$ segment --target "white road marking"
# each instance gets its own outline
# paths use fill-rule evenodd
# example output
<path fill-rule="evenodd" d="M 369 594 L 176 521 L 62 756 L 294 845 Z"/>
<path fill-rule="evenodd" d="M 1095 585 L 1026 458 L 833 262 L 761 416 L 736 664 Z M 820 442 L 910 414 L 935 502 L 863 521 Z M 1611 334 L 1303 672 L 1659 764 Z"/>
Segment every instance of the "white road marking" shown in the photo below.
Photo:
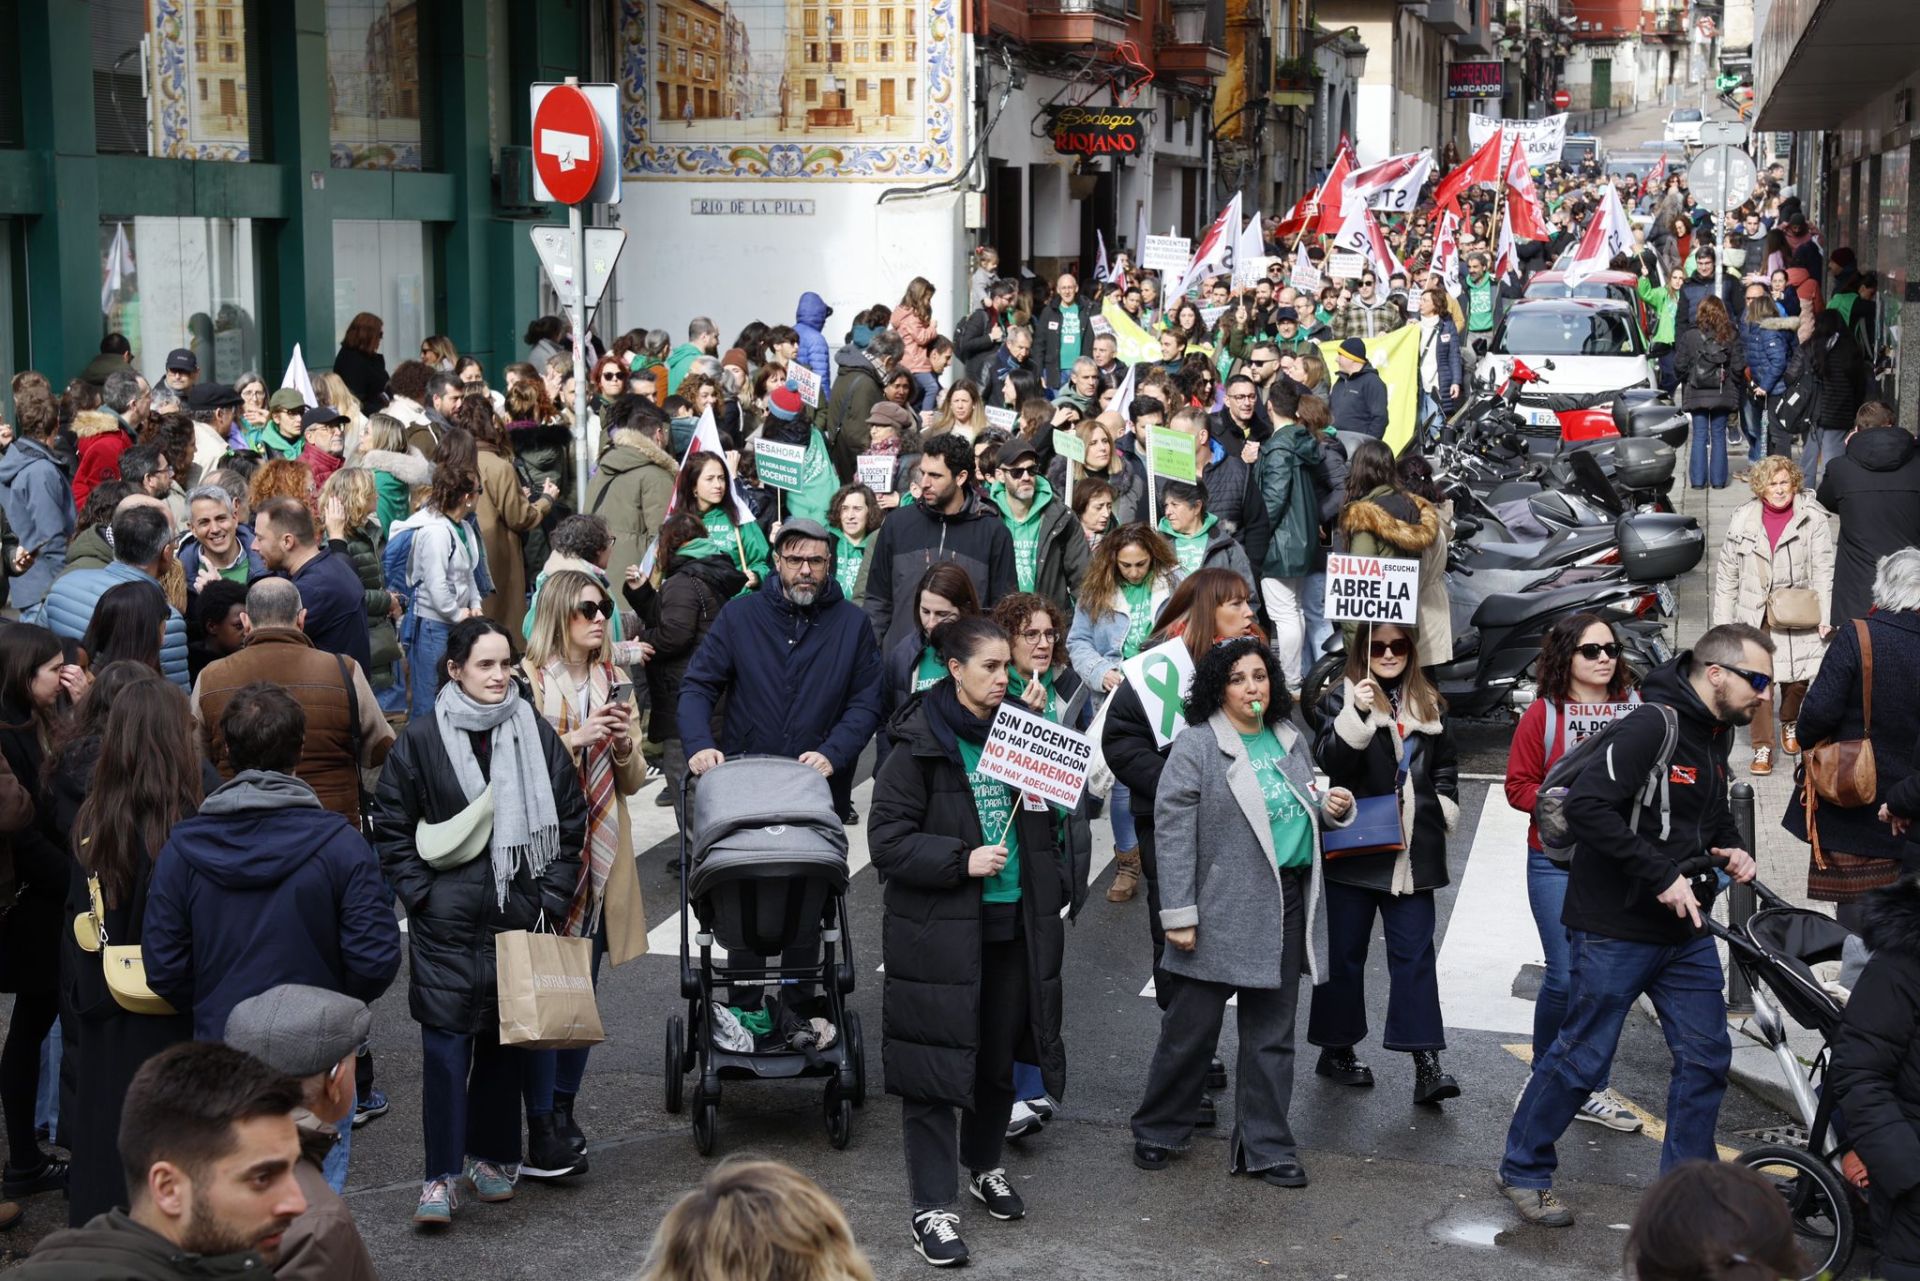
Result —
<path fill-rule="evenodd" d="M 1489 788 L 1438 959 L 1438 977 L 1443 1014 L 1447 1027 L 1511 1033 L 1532 1033 L 1534 1004 L 1511 994 L 1512 983 L 1522 964 L 1542 959 L 1539 940 L 1528 904 L 1526 875 L 1528 815 L 1511 808 L 1500 789 Z"/>

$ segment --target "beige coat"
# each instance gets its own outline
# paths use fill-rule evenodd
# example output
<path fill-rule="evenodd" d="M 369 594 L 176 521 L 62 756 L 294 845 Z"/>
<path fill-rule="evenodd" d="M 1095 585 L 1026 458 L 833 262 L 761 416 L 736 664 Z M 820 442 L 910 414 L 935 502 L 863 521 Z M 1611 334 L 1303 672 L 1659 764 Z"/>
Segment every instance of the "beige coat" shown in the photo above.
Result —
<path fill-rule="evenodd" d="M 1712 623 L 1740 622 L 1763 628 L 1769 592 L 1787 587 L 1810 588 L 1819 595 L 1821 619 L 1830 617 L 1836 552 L 1828 514 L 1808 490 L 1796 497 L 1795 510 L 1777 545 L 1769 548 L 1758 497 L 1744 504 L 1732 515 L 1715 570 Z M 1792 632 L 1768 630 L 1776 646 L 1773 674 L 1782 684 L 1812 681 L 1827 647 L 1816 629 Z"/>
<path fill-rule="evenodd" d="M 476 510 L 488 569 L 496 591 L 482 602 L 481 612 L 507 630 L 511 639 L 521 637 L 527 604 L 527 578 L 523 549 L 523 534 L 540 523 L 551 505 L 543 500 L 528 501 L 522 491 L 520 479 L 511 459 L 488 442 L 477 447 L 480 489 Z"/>

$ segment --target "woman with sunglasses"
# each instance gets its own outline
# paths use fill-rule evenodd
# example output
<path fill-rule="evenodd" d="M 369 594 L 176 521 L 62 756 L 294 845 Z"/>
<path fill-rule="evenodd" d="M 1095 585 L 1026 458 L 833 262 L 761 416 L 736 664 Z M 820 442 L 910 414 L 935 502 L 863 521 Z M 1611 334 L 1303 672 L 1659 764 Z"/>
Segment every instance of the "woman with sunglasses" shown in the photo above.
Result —
<path fill-rule="evenodd" d="M 645 783 L 646 760 L 637 749 L 637 713 L 627 675 L 611 661 L 610 622 L 616 606 L 605 586 L 579 570 L 558 570 L 548 577 L 537 600 L 521 672 L 529 684 L 530 701 L 573 755 L 586 805 L 587 830 L 574 894 L 564 921 L 554 921 L 559 934 L 593 939 L 592 968 L 596 984 L 601 957 L 611 950 L 618 965 L 645 951 L 645 916 L 632 848 L 631 822 L 626 800 Z M 573 1105 L 585 1075 L 587 1049 L 529 1052 L 525 1088 L 529 1151 L 521 1173 L 535 1179 L 559 1178 L 585 1171 L 586 1139 L 573 1119 Z"/>
<path fill-rule="evenodd" d="M 1372 1087 L 1374 1075 L 1353 1049 L 1367 1034 L 1365 969 L 1376 916 L 1385 928 L 1390 987 L 1383 1048 L 1413 1055 L 1415 1103 L 1434 1104 L 1460 1095 L 1457 1081 L 1440 1067 L 1439 1052 L 1446 1047 L 1436 971 L 1434 891 L 1449 884 L 1445 846 L 1458 814 L 1457 755 L 1440 695 L 1423 673 L 1413 632 L 1391 623 L 1364 629 L 1349 650 L 1342 686 L 1325 694 L 1315 754 L 1333 786 L 1346 788 L 1359 798 L 1395 796 L 1406 849 L 1330 858 L 1324 868 L 1329 964 L 1324 985 L 1314 990 L 1307 1039 L 1322 1050 L 1315 1071 L 1347 1086 Z"/>
<path fill-rule="evenodd" d="M 1611 625 L 1593 613 L 1577 613 L 1560 618 L 1544 637 L 1537 667 L 1538 695 L 1522 715 L 1512 736 L 1505 788 L 1511 807 L 1531 815 L 1547 772 L 1571 748 L 1599 731 L 1640 698 Z M 1570 937 L 1562 918 L 1569 877 L 1568 865 L 1553 861 L 1542 852 L 1539 835 L 1530 820 L 1527 837 L 1527 896 L 1541 942 L 1545 971 L 1535 1003 L 1532 1041 L 1534 1062 L 1543 1059 L 1566 1017 L 1570 988 Z M 1582 1104 L 1576 1118 L 1625 1132 L 1638 1130 L 1642 1122 L 1604 1085 Z"/>

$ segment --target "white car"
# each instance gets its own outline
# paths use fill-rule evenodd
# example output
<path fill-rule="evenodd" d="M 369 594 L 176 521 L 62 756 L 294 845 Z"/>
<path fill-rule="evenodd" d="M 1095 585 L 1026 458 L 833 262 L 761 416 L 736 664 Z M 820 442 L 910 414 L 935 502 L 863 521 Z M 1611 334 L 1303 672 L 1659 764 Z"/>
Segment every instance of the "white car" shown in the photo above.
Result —
<path fill-rule="evenodd" d="M 1665 118 L 1664 131 L 1664 141 L 1697 147 L 1700 143 L 1704 113 L 1697 107 L 1677 107 Z"/>
<path fill-rule="evenodd" d="M 1616 299 L 1562 298 L 1522 298 L 1509 307 L 1474 375 L 1494 388 L 1503 384 L 1516 358 L 1541 377 L 1522 394 L 1518 412 L 1532 426 L 1558 428 L 1551 403 L 1560 396 L 1597 396 L 1629 388 L 1658 386 L 1640 325 L 1628 305 Z"/>

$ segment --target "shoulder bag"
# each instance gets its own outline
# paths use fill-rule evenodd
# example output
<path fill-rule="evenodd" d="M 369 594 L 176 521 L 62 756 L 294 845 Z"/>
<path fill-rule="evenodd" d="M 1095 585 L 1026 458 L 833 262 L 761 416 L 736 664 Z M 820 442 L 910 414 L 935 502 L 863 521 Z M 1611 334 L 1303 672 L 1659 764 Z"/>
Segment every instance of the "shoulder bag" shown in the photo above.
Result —
<path fill-rule="evenodd" d="M 1817 628 L 1822 620 L 1819 596 L 1815 589 L 1800 587 L 1788 587 L 1770 590 L 1766 602 L 1763 622 L 1768 629 L 1786 632 L 1808 631 Z"/>
<path fill-rule="evenodd" d="M 1408 778 L 1412 743 L 1409 739 L 1402 739 L 1400 758 L 1392 791 L 1386 795 L 1355 797 L 1352 822 L 1339 828 L 1323 828 L 1321 838 L 1323 858 L 1329 861 L 1349 856 L 1401 851 L 1407 849 L 1407 834 L 1402 824 L 1400 793 Z"/>
<path fill-rule="evenodd" d="M 116 945 L 111 943 L 106 929 L 103 897 L 98 877 L 90 875 L 88 879 L 89 911 L 75 916 L 73 926 L 76 942 L 81 950 L 101 955 L 105 982 L 116 1004 L 130 1013 L 159 1016 L 171 1015 L 177 1012 L 167 1001 L 153 993 L 147 982 L 142 951 L 139 945 Z M 144 915 L 144 889 L 135 905 L 135 916 Z"/>
<path fill-rule="evenodd" d="M 1827 741 L 1810 747 L 1804 752 L 1804 800 L 1809 840 L 1817 867 L 1826 867 L 1816 828 L 1816 811 L 1819 801 L 1844 808 L 1856 808 L 1873 804 L 1878 794 L 1876 762 L 1871 737 L 1873 662 L 1870 632 L 1864 619 L 1854 619 L 1853 624 L 1860 644 L 1862 671 L 1863 730 L 1860 739 Z"/>

